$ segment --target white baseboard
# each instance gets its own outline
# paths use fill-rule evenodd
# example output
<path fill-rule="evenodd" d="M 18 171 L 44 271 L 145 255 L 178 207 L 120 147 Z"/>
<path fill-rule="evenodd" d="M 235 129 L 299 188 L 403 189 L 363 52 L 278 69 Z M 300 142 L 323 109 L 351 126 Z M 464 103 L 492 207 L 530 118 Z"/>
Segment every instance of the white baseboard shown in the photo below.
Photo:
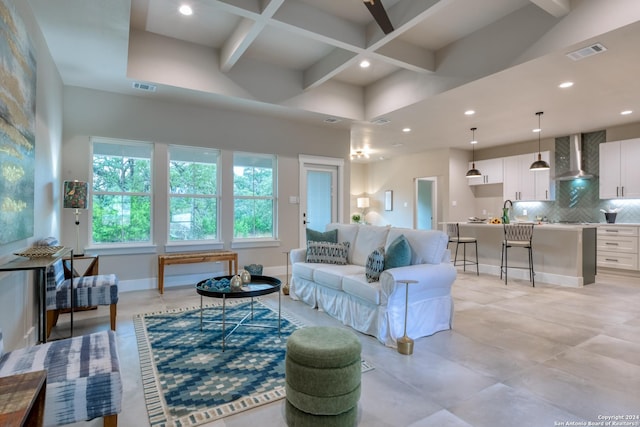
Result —
<path fill-rule="evenodd" d="M 554 274 L 542 272 L 535 272 L 535 281 L 541 283 L 550 284 L 568 287 L 583 287 L 584 285 L 583 277 L 578 277 Z M 529 280 L 529 273 L 527 269 L 522 269 L 510 268 L 508 272 L 508 277 L 523 280 Z M 479 266 L 479 272 L 500 277 L 500 266 L 481 264 Z M 469 266 L 467 266 L 467 271 L 469 271 Z"/>
<path fill-rule="evenodd" d="M 227 275 L 224 271 L 194 274 L 182 275 L 165 275 L 164 282 L 165 291 L 169 288 L 183 286 L 194 286 L 201 281 L 213 277 Z M 147 290 L 158 290 L 157 277 L 146 278 L 125 280 L 119 280 L 119 293 Z M 263 268 L 263 275 L 277 277 L 286 275 L 286 266 L 272 266 Z M 288 272 L 291 273 L 290 267 Z"/>

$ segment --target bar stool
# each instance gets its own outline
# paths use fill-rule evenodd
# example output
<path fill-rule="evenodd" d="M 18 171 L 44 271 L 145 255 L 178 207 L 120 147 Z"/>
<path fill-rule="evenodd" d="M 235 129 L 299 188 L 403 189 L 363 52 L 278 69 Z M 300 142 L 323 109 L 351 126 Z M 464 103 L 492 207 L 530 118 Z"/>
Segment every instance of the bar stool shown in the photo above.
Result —
<path fill-rule="evenodd" d="M 507 268 L 521 268 L 529 270 L 529 278 L 535 288 L 534 270 L 533 265 L 532 239 L 534 224 L 504 224 L 504 239 L 502 243 L 501 260 L 501 272 L 500 279 L 504 273 L 505 286 L 507 283 Z M 529 267 L 508 267 L 507 257 L 508 249 L 513 247 L 514 248 L 523 248 L 528 250 L 528 257 Z"/>
<path fill-rule="evenodd" d="M 454 266 L 458 266 L 457 262 L 458 248 L 460 244 L 463 244 L 463 258 L 462 263 L 463 267 L 463 271 L 466 271 L 466 265 L 476 265 L 477 275 L 479 276 L 478 256 L 477 241 L 476 237 L 460 237 L 459 228 L 459 223 L 448 223 L 447 226 L 447 233 L 449 237 L 448 243 L 456 243 L 456 247 L 454 259 Z M 476 258 L 475 262 L 471 261 L 466 258 L 466 244 L 475 244 L 475 254 Z"/>

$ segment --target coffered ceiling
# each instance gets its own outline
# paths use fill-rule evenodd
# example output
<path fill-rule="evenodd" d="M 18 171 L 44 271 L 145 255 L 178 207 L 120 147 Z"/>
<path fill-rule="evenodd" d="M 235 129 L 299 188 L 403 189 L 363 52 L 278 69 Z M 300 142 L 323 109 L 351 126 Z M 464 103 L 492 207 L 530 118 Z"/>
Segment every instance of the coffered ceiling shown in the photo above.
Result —
<path fill-rule="evenodd" d="M 361 0 L 29 0 L 65 85 L 242 110 L 351 130 L 351 149 L 369 153 L 369 161 L 443 147 L 469 148 L 470 127 L 477 127 L 478 148 L 536 139 L 530 131 L 537 125 L 536 111 L 543 111 L 543 137 L 560 136 L 640 121 L 640 8 L 635 0 L 381 0 L 395 29 L 385 36 Z M 607 51 L 575 61 L 566 54 L 599 42 Z M 133 82 L 155 85 L 155 92 L 145 92 L 132 88 Z M 182 3 L 191 6 L 194 14 L 185 17 L 177 11 Z M 570 89 L 557 88 L 564 81 L 574 81 Z M 366 69 L 358 65 L 365 59 L 372 64 Z M 632 115 L 619 115 L 622 110 L 633 110 Z M 463 115 L 472 108 L 474 115 Z"/>

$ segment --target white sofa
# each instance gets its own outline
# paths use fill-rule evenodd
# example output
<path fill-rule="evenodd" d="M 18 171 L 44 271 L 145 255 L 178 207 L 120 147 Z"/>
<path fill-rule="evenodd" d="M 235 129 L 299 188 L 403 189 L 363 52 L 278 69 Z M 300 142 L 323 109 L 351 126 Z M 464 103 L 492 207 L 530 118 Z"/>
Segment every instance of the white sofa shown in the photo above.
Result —
<path fill-rule="evenodd" d="M 293 249 L 290 254 L 292 269 L 290 296 L 327 313 L 347 325 L 360 332 L 377 337 L 380 342 L 391 347 L 396 347 L 396 340 L 404 334 L 406 286 L 397 281 L 404 279 L 419 281 L 409 285 L 409 305 L 407 323 L 407 335 L 414 339 L 426 336 L 451 328 L 453 308 L 451 289 L 456 277 L 456 270 L 450 262 L 450 253 L 447 248 L 448 238 L 442 231 L 423 230 L 365 225 L 332 223 L 326 226 L 327 231 L 337 229 L 337 242 L 349 242 L 348 264 L 342 265 L 306 262 L 306 248 Z M 377 248 L 382 246 L 386 249 L 400 234 L 405 236 L 411 248 L 411 265 L 383 270 L 377 282 L 369 283 L 365 275 L 365 267 L 368 255 Z"/>

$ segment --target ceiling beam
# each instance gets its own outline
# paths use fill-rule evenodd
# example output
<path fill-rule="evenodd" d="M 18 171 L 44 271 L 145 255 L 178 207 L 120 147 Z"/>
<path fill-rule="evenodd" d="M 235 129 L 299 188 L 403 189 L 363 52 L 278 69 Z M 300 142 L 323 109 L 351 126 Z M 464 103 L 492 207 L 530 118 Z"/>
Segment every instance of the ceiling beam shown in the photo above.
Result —
<path fill-rule="evenodd" d="M 244 17 L 238 26 L 221 48 L 220 57 L 220 67 L 222 72 L 229 72 L 246 51 L 257 38 L 266 26 L 267 19 L 270 19 L 283 4 L 285 0 L 264 0 L 261 5 L 262 9 L 260 17 L 265 18 L 257 21 Z"/>
<path fill-rule="evenodd" d="M 568 14 L 571 10 L 570 0 L 529 0 L 533 3 L 553 16 L 557 18 L 563 17 Z"/>
<path fill-rule="evenodd" d="M 225 42 L 221 49 L 220 56 L 220 68 L 222 72 L 229 72 L 236 63 L 256 39 L 265 27 L 265 23 L 258 23 L 246 18 L 243 18 L 232 34 Z"/>
<path fill-rule="evenodd" d="M 396 39 L 382 46 L 374 53 L 374 57 L 377 59 L 411 71 L 420 72 L 435 72 L 435 56 L 434 52 L 403 41 L 399 39 Z"/>
<path fill-rule="evenodd" d="M 306 90 L 314 88 L 327 81 L 351 65 L 357 55 L 358 54 L 341 49 L 334 49 L 331 53 L 323 58 L 304 72 L 303 85 L 304 89 Z"/>

